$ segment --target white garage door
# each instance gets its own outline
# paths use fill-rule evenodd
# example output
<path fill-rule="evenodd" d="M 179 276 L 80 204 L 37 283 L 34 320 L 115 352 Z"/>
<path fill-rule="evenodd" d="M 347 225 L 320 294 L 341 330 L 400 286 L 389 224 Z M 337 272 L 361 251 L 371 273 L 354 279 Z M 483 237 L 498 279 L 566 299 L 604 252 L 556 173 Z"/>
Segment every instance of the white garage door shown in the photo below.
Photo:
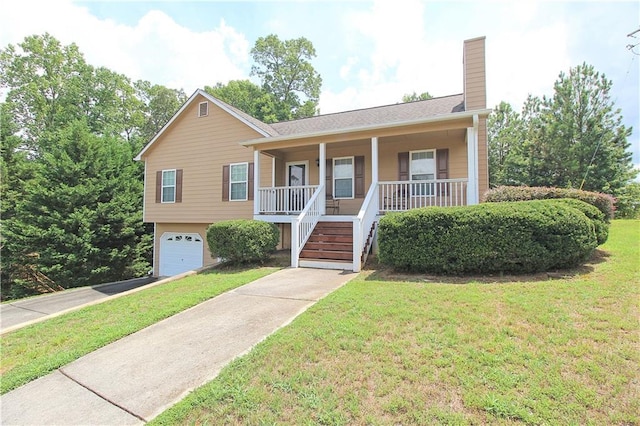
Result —
<path fill-rule="evenodd" d="M 159 276 L 171 276 L 202 267 L 203 265 L 203 239 L 198 233 L 164 233 L 161 238 L 160 247 L 160 255 Z"/>

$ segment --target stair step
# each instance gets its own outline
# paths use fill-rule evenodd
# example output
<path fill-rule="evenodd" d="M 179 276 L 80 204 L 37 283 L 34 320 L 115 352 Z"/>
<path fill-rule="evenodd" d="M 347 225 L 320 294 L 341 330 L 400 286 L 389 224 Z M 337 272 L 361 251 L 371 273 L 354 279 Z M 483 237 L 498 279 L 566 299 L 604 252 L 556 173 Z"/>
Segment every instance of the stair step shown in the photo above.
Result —
<path fill-rule="evenodd" d="M 351 260 L 353 255 L 352 252 L 346 251 L 317 250 L 312 250 L 304 248 L 300 254 L 300 258 L 309 259 L 319 259 L 342 260 Z"/>
<path fill-rule="evenodd" d="M 348 243 L 352 243 L 354 238 L 350 235 L 316 235 L 312 234 L 309 238 L 308 242 L 325 242 Z"/>
<path fill-rule="evenodd" d="M 353 223 L 351 222 L 318 222 L 316 226 L 316 229 L 321 229 L 328 228 L 333 229 L 340 228 L 344 228 L 353 229 Z"/>
<path fill-rule="evenodd" d="M 346 242 L 342 243 L 321 241 L 316 242 L 312 241 L 308 241 L 303 249 L 318 250 L 341 251 L 352 252 L 353 248 L 353 244 Z"/>
<path fill-rule="evenodd" d="M 329 233 L 352 233 L 353 231 L 352 227 L 345 227 L 337 226 L 339 227 L 327 226 L 320 226 L 316 225 L 314 232 Z"/>

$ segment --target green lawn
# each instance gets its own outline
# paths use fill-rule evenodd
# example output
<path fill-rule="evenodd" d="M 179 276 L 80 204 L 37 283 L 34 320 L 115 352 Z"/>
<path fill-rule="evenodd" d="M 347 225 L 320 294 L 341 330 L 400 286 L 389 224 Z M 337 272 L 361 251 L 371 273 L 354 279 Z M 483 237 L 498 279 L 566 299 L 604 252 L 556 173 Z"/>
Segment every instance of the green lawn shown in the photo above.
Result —
<path fill-rule="evenodd" d="M 229 290 L 271 273 L 279 269 L 275 267 L 265 267 L 256 269 L 234 268 L 214 269 L 200 274 L 157 286 L 135 293 L 92 306 L 14 331 L 0 338 L 1 355 L 0 378 L 1 393 L 5 393 L 71 362 L 88 353 L 177 313 Z"/>
<path fill-rule="evenodd" d="M 156 424 L 512 424 L 640 424 L 639 345 L 640 221 L 613 221 L 609 240 L 590 264 L 563 277 L 549 278 L 545 275 L 515 278 L 503 277 L 490 284 L 478 279 L 459 284 L 438 282 L 429 277 L 413 275 L 409 281 L 393 281 L 388 274 L 369 270 L 320 302 L 224 370 L 217 379 L 193 392 L 186 399 L 154 420 Z"/>

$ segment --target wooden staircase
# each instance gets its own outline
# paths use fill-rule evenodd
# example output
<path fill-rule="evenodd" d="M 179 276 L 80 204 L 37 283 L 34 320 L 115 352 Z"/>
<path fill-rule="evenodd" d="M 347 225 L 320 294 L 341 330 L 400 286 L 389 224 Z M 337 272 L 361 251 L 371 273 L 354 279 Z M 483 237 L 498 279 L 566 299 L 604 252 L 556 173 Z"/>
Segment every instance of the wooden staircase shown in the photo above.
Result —
<path fill-rule="evenodd" d="M 367 259 L 372 247 L 375 234 L 377 230 L 377 222 L 374 222 L 371 227 L 367 236 L 366 240 L 364 244 L 364 248 L 361 254 L 361 264 L 363 268 L 366 263 Z"/>
<path fill-rule="evenodd" d="M 317 267 L 322 266 L 335 269 L 351 269 L 353 260 L 353 222 L 319 222 L 316 226 L 302 250 L 300 254 L 300 266 Z"/>

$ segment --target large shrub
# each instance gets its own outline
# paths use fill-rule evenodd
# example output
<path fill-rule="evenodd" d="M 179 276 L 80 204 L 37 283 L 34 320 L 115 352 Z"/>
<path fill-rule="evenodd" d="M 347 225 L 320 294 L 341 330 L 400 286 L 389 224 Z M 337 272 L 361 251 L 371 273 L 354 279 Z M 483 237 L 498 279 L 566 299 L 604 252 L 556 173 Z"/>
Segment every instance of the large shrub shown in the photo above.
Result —
<path fill-rule="evenodd" d="M 615 199 L 611 196 L 607 194 L 568 188 L 542 187 L 514 186 L 500 186 L 486 192 L 482 200 L 485 202 L 525 201 L 532 200 L 549 199 L 568 198 L 577 199 L 592 205 L 599 209 L 604 214 L 606 222 L 614 217 L 614 205 Z"/>
<path fill-rule="evenodd" d="M 591 220 L 594 226 L 598 245 L 604 244 L 608 238 L 609 223 L 605 218 L 605 214 L 592 205 L 577 199 L 565 198 L 564 199 L 548 200 L 550 202 L 555 202 L 570 206 L 579 210 L 588 218 Z"/>
<path fill-rule="evenodd" d="M 276 248 L 279 238 L 279 230 L 274 224 L 262 221 L 238 219 L 219 222 L 209 226 L 207 230 L 207 242 L 212 255 L 220 257 L 227 261 L 239 263 L 254 262 L 264 262 Z"/>
<path fill-rule="evenodd" d="M 528 273 L 576 266 L 588 259 L 597 245 L 594 223 L 580 211 L 566 203 L 543 201 L 529 201 L 527 202 L 493 203 L 462 207 L 438 208 L 434 207 L 387 215 L 381 219 L 379 230 L 379 258 L 382 263 L 405 270 L 451 274 L 507 272 L 514 273 Z"/>

